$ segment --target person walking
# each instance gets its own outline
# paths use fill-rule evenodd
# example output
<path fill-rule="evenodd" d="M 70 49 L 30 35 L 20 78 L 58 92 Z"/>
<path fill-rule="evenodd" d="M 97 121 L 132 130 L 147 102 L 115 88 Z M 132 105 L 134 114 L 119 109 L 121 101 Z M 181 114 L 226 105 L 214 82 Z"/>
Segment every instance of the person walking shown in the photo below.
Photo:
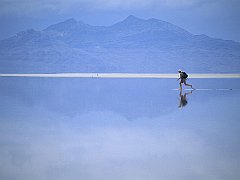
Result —
<path fill-rule="evenodd" d="M 182 92 L 182 84 L 184 83 L 185 86 L 189 86 L 193 89 L 194 89 L 191 84 L 187 84 L 186 81 L 188 77 L 187 73 L 182 71 L 181 69 L 178 70 L 179 76 L 179 77 L 177 81 L 180 80 L 179 86 L 180 84 L 180 89 Z"/>

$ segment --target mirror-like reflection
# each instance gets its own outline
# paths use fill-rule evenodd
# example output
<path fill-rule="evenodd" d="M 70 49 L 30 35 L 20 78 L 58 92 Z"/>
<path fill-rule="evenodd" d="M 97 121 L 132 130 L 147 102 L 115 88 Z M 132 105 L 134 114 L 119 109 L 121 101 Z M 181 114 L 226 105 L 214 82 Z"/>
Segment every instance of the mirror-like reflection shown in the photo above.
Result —
<path fill-rule="evenodd" d="M 216 179 L 239 179 L 240 145 L 239 133 L 240 129 L 239 113 L 240 91 L 194 91 L 192 95 L 170 89 L 178 87 L 175 80 L 159 80 L 151 79 L 145 80 L 107 79 L 103 80 L 97 79 L 77 79 L 1 78 L 0 83 L 0 179 L 9 180 L 15 179 L 20 180 L 73 180 L 77 179 L 86 180 L 102 179 L 107 180 L 119 180 L 146 179 L 150 180 L 195 179 L 211 180 Z M 225 80 L 213 80 L 197 80 L 192 83 L 199 87 L 208 88 L 213 87 L 204 87 L 205 84 L 221 89 Z M 178 98 L 188 100 L 190 95 L 190 101 L 180 112 L 177 106 L 179 102 Z M 240 87 L 240 80 L 227 80 L 229 86 L 235 89 Z"/>
<path fill-rule="evenodd" d="M 188 103 L 187 95 L 188 97 L 188 95 L 193 93 L 194 90 L 192 90 L 189 92 L 184 92 L 184 93 L 183 95 L 183 90 L 180 90 L 179 98 L 180 96 L 179 101 L 179 106 L 177 107 L 181 108 L 185 107 Z"/>

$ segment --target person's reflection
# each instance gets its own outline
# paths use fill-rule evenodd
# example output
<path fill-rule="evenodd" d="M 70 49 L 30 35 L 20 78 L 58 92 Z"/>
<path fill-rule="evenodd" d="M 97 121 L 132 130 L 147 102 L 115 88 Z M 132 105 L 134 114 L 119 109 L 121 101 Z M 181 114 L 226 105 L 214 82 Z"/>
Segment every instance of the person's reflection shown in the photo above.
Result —
<path fill-rule="evenodd" d="M 192 94 L 193 90 L 189 92 L 187 92 L 183 94 L 182 95 L 182 90 L 181 90 L 179 95 L 180 97 L 179 106 L 177 107 L 182 108 L 188 104 L 187 95 Z"/>

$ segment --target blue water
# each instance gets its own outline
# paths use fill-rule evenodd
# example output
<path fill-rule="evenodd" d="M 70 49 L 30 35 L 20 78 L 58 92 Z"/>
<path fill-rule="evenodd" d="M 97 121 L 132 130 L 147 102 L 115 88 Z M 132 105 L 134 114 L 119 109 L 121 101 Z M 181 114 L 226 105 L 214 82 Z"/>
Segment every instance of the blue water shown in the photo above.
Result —
<path fill-rule="evenodd" d="M 85 180 L 94 180 L 98 179 L 111 180 L 157 180 L 162 179 L 166 180 L 179 179 L 183 180 L 196 179 L 212 180 L 223 179 L 230 180 L 240 179 L 240 79 L 192 79 L 188 80 L 197 88 L 206 88 L 211 90 L 193 91 L 185 90 L 181 93 L 173 89 L 178 88 L 178 82 L 174 79 L 102 79 L 54 78 L 0 78 L 0 179 L 9 180 L 74 180 L 78 179 Z M 233 90 L 214 90 L 229 88 Z"/>

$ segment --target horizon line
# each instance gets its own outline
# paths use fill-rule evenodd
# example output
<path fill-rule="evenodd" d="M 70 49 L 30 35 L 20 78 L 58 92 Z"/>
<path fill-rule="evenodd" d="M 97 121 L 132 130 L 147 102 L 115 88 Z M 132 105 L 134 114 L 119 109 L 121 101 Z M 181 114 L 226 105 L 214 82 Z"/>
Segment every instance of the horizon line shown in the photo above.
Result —
<path fill-rule="evenodd" d="M 13 73 L 8 73 L 6 74 L 0 74 L 0 77 L 31 77 L 50 78 L 177 78 L 180 76 L 176 73 L 177 74 L 169 73 L 28 73 L 21 74 Z M 240 78 L 240 73 L 189 73 L 188 79 L 189 78 Z"/>

